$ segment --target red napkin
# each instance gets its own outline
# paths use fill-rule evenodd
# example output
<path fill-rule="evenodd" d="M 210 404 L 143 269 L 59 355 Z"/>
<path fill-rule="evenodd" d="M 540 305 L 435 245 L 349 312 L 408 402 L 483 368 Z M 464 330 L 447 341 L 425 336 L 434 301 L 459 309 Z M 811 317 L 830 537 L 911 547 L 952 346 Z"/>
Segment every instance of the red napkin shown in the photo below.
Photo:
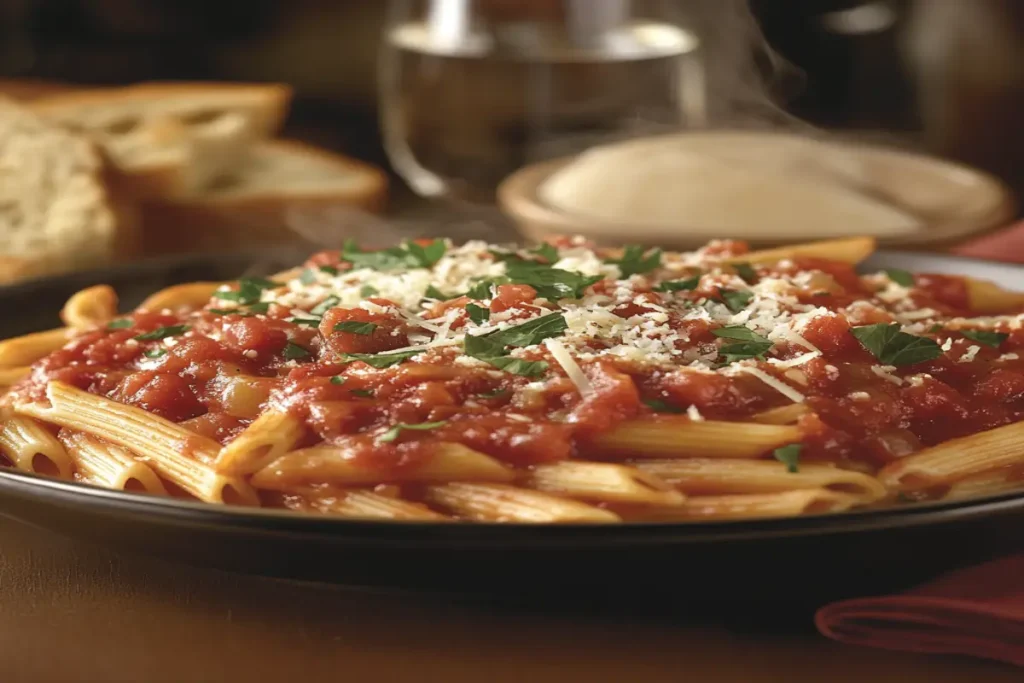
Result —
<path fill-rule="evenodd" d="M 830 604 L 817 612 L 816 626 L 825 635 L 841 642 L 904 651 L 966 655 L 997 660 L 1024 667 L 1024 553 L 1012 557 L 952 573 L 930 583 L 897 596 L 856 599 Z"/>
<path fill-rule="evenodd" d="M 1020 263 L 1024 263 L 1024 223 L 1019 223 L 1008 228 L 957 247 L 951 250 L 955 254 L 977 258 Z"/>

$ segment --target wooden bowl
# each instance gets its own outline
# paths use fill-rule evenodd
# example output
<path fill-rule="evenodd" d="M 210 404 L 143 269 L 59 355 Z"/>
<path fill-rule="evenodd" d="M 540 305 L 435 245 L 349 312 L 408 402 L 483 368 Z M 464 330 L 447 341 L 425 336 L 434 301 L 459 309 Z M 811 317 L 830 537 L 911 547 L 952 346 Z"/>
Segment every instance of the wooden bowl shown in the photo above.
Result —
<path fill-rule="evenodd" d="M 998 179 L 975 169 L 929 156 L 875 146 L 843 147 L 858 159 L 870 184 L 859 189 L 921 218 L 924 226 L 921 230 L 893 237 L 879 236 L 879 244 L 922 249 L 941 249 L 1004 226 L 1014 217 L 1017 205 L 1011 191 Z M 682 223 L 672 231 L 661 225 L 638 222 L 619 223 L 567 212 L 547 203 L 540 197 L 539 188 L 554 173 L 572 162 L 575 158 L 563 158 L 524 167 L 509 177 L 498 188 L 498 201 L 503 211 L 513 219 L 522 235 L 531 240 L 540 240 L 553 235 L 580 234 L 601 243 L 629 243 L 655 244 L 669 248 L 688 249 L 701 246 L 711 239 L 730 236 Z M 764 238 L 746 239 L 754 246 L 773 246 L 782 242 L 766 234 Z M 767 135 L 762 133 L 702 133 L 701 135 Z"/>

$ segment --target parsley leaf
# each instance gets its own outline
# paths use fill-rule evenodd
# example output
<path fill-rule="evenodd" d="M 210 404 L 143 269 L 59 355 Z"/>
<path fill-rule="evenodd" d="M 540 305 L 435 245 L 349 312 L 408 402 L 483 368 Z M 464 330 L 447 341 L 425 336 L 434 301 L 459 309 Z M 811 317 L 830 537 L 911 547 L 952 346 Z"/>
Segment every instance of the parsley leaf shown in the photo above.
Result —
<path fill-rule="evenodd" d="M 345 384 L 346 378 L 339 376 L 332 376 L 329 380 L 331 384 L 336 385 L 340 385 Z"/>
<path fill-rule="evenodd" d="M 641 274 L 657 269 L 661 264 L 662 250 L 657 248 L 647 251 L 641 245 L 626 245 L 623 251 L 622 257 L 617 260 L 607 260 L 606 263 L 617 265 L 623 279 L 635 274 Z"/>
<path fill-rule="evenodd" d="M 934 334 L 934 333 L 938 333 L 943 331 L 943 326 L 939 324 L 934 324 L 929 328 L 928 332 Z"/>
<path fill-rule="evenodd" d="M 763 342 L 744 342 L 722 346 L 719 350 L 719 355 L 724 358 L 723 363 L 728 364 L 741 360 L 756 358 L 760 358 L 774 345 L 769 341 Z"/>
<path fill-rule="evenodd" d="M 425 298 L 434 299 L 440 301 L 447 301 L 462 296 L 457 294 L 445 294 L 430 284 L 425 291 Z"/>
<path fill-rule="evenodd" d="M 471 321 L 479 325 L 489 320 L 490 310 L 472 303 L 466 305 L 466 309 L 467 313 Z"/>
<path fill-rule="evenodd" d="M 370 335 L 377 329 L 378 325 L 371 322 L 349 321 L 345 321 L 334 324 L 333 331 L 338 332 L 346 332 L 361 335 Z"/>
<path fill-rule="evenodd" d="M 547 338 L 560 336 L 568 327 L 563 314 L 557 312 L 536 318 L 516 326 L 478 336 L 466 335 L 464 342 L 466 353 L 474 357 L 482 355 L 497 355 L 503 353 L 506 346 L 519 347 L 525 347 L 537 344 Z"/>
<path fill-rule="evenodd" d="M 109 322 L 106 327 L 111 330 L 119 329 L 123 329 L 131 327 L 134 323 L 131 319 L 127 318 L 115 320 Z"/>
<path fill-rule="evenodd" d="M 406 430 L 417 431 L 428 431 L 445 425 L 447 421 L 438 421 L 436 422 L 428 422 L 416 424 L 399 423 L 393 426 L 377 439 L 378 442 L 392 442 L 398 439 L 401 433 Z"/>
<path fill-rule="evenodd" d="M 759 278 L 754 268 L 749 263 L 743 262 L 737 262 L 732 265 L 737 274 L 748 284 L 755 284 Z"/>
<path fill-rule="evenodd" d="M 338 276 L 339 270 L 335 267 L 326 265 L 319 267 L 319 271 L 328 275 L 333 276 Z"/>
<path fill-rule="evenodd" d="M 405 246 L 411 258 L 417 266 L 424 268 L 428 268 L 434 265 L 445 255 L 447 248 L 445 241 L 441 239 L 435 239 L 426 246 L 422 246 L 414 242 L 407 242 Z"/>
<path fill-rule="evenodd" d="M 155 359 L 167 354 L 167 350 L 160 348 L 156 348 L 144 351 L 143 355 L 148 358 Z"/>
<path fill-rule="evenodd" d="M 745 309 L 754 296 L 752 291 L 744 290 L 737 291 L 724 289 L 719 289 L 719 293 L 722 300 L 729 310 L 734 313 L 738 313 Z"/>
<path fill-rule="evenodd" d="M 250 305 L 259 302 L 263 290 L 274 289 L 280 286 L 279 284 L 262 278 L 240 278 L 238 281 L 238 290 L 218 291 L 214 293 L 214 297 L 220 300 L 234 301 L 242 305 Z"/>
<path fill-rule="evenodd" d="M 226 315 L 240 313 L 239 309 L 229 309 L 211 308 L 206 311 L 219 315 Z"/>
<path fill-rule="evenodd" d="M 886 269 L 884 271 L 889 279 L 901 286 L 906 287 L 913 287 L 915 282 L 913 274 L 905 270 L 899 269 Z"/>
<path fill-rule="evenodd" d="M 549 264 L 553 264 L 559 260 L 559 253 L 557 248 L 548 243 L 543 243 L 531 251 L 531 253 L 535 254 L 546 260 Z"/>
<path fill-rule="evenodd" d="M 963 329 L 958 331 L 965 337 L 969 339 L 993 348 L 997 348 L 1008 338 L 1009 334 L 990 331 L 976 330 L 965 330 Z"/>
<path fill-rule="evenodd" d="M 248 306 L 250 312 L 255 313 L 264 314 L 268 312 L 270 304 L 270 302 L 258 302 Z"/>
<path fill-rule="evenodd" d="M 699 274 L 687 279 L 669 281 L 665 281 L 656 286 L 653 290 L 661 292 L 671 292 L 687 290 L 693 290 L 697 288 L 701 278 Z"/>
<path fill-rule="evenodd" d="M 717 337 L 735 340 L 762 343 L 771 343 L 768 339 L 756 333 L 745 326 L 739 325 L 734 326 L 727 326 L 712 330 L 712 334 Z"/>
<path fill-rule="evenodd" d="M 506 389 L 500 388 L 489 392 L 481 393 L 477 395 L 479 398 L 486 399 L 497 398 L 510 392 Z"/>
<path fill-rule="evenodd" d="M 545 361 L 530 361 L 509 356 L 482 356 L 477 358 L 488 363 L 495 367 L 510 373 L 526 377 L 537 377 L 544 374 L 550 365 Z"/>
<path fill-rule="evenodd" d="M 293 317 L 288 319 L 288 321 L 296 325 L 308 327 L 318 327 L 321 321 L 321 318 L 305 318 Z"/>
<path fill-rule="evenodd" d="M 658 399 L 643 399 L 642 402 L 656 412 L 661 413 L 667 413 L 678 414 L 683 412 L 682 410 L 675 406 Z"/>
<path fill-rule="evenodd" d="M 334 295 L 330 295 L 310 310 L 310 314 L 314 316 L 321 317 L 329 310 L 340 304 L 340 299 Z"/>
<path fill-rule="evenodd" d="M 909 365 L 934 359 L 942 354 L 942 349 L 933 339 L 911 335 L 901 331 L 899 324 L 878 323 L 878 324 L 854 327 L 851 332 L 864 348 L 883 364 L 895 366 Z"/>
<path fill-rule="evenodd" d="M 360 290 L 360 296 L 364 297 L 370 297 L 379 294 L 379 290 L 374 287 L 370 285 L 363 285 Z"/>
<path fill-rule="evenodd" d="M 190 329 L 190 325 L 177 325 L 173 326 L 164 326 L 150 332 L 137 335 L 134 339 L 140 341 L 147 341 L 160 340 L 166 338 L 180 335 Z"/>
<path fill-rule="evenodd" d="M 292 342 L 288 342 L 285 347 L 283 354 L 285 359 L 293 360 L 309 356 L 310 352 L 305 348 Z"/>
<path fill-rule="evenodd" d="M 788 473 L 795 473 L 799 472 L 799 464 L 802 444 L 790 444 L 776 449 L 772 452 L 775 459 L 787 466 Z"/>
<path fill-rule="evenodd" d="M 406 268 L 430 268 L 440 260 L 446 252 L 447 248 L 445 241 L 437 238 L 427 245 L 422 246 L 414 242 L 408 241 L 397 247 L 374 251 L 364 252 L 357 247 L 350 241 L 345 244 L 341 254 L 341 258 L 360 268 L 368 268 L 376 270 L 394 270 Z"/>
<path fill-rule="evenodd" d="M 300 283 L 306 285 L 310 285 L 316 283 L 318 280 L 317 273 L 313 269 L 305 268 L 301 273 L 299 279 Z"/>
<path fill-rule="evenodd" d="M 374 392 L 370 389 L 352 389 L 350 392 L 352 395 L 365 398 L 374 398 Z"/>
<path fill-rule="evenodd" d="M 380 369 L 390 367 L 422 352 L 422 350 L 412 350 L 408 351 L 374 354 L 350 353 L 341 354 L 341 360 L 345 362 L 361 361 L 375 368 Z"/>
<path fill-rule="evenodd" d="M 509 284 L 510 278 L 503 276 L 498 276 L 500 277 L 483 279 L 475 284 L 467 291 L 466 296 L 473 299 L 482 300 L 492 298 L 492 287 L 503 284 Z"/>
<path fill-rule="evenodd" d="M 577 299 L 581 298 L 586 288 L 603 279 L 602 275 L 587 276 L 582 273 L 554 268 L 535 262 L 521 260 L 508 262 L 506 268 L 507 276 L 512 283 L 529 285 L 535 289 L 540 297 L 553 301 L 566 298 Z"/>

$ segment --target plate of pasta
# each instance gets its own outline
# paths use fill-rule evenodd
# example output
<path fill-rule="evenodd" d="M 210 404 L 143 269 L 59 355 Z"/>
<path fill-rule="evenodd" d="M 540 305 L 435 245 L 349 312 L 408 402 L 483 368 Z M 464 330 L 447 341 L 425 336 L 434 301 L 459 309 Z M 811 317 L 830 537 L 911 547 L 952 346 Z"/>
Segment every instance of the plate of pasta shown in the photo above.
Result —
<path fill-rule="evenodd" d="M 527 247 L 421 238 L 376 251 L 349 244 L 319 253 L 190 257 L 29 283 L 0 292 L 11 314 L 0 349 L 0 512 L 66 533 L 244 571 L 363 584 L 491 584 L 553 562 L 573 574 L 600 563 L 602 576 L 689 577 L 716 585 L 756 563 L 766 582 L 798 565 L 818 567 L 803 587 L 870 585 L 865 569 L 883 546 L 891 564 L 885 584 L 1024 546 L 1018 527 L 1024 516 L 1024 315 L 1024 275 L 1013 267 L 931 255 L 876 253 L 871 238 L 834 240 L 759 251 L 725 239 L 685 253 L 635 246 L 609 248 L 570 237 Z"/>

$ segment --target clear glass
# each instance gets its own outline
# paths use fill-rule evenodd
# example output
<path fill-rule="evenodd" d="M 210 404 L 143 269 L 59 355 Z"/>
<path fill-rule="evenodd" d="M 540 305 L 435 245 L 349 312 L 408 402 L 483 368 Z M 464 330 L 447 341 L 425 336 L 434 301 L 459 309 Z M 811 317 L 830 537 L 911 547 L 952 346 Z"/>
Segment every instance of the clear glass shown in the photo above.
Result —
<path fill-rule="evenodd" d="M 525 164 L 575 154 L 595 144 L 632 136 L 705 125 L 707 116 L 701 44 L 686 12 L 691 0 L 391 0 L 379 63 L 380 108 L 385 146 L 393 165 L 419 196 L 457 199 L 480 205 L 491 202 L 500 181 Z"/>

